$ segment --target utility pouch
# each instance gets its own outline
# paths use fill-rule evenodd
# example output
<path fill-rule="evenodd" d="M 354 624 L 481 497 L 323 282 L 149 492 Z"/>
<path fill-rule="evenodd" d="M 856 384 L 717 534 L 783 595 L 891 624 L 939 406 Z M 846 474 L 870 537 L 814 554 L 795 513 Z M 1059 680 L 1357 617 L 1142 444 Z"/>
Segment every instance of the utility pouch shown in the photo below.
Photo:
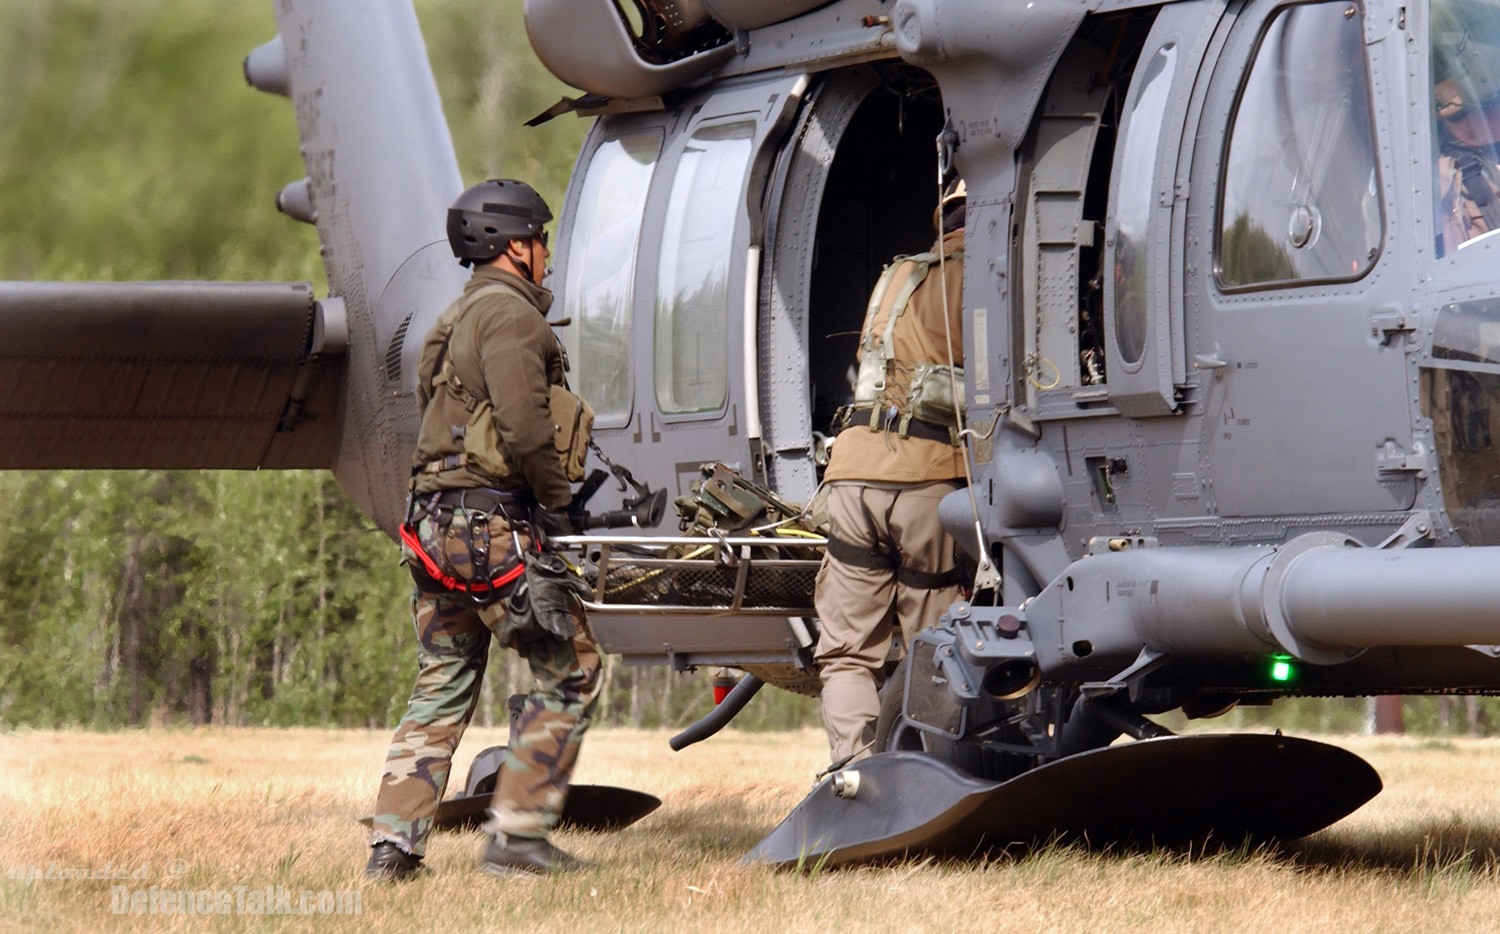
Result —
<path fill-rule="evenodd" d="M 504 453 L 499 435 L 495 427 L 493 407 L 488 399 L 476 401 L 466 425 L 462 439 L 466 464 L 485 476 L 499 480 L 512 475 L 512 468 Z"/>
<path fill-rule="evenodd" d="M 877 403 L 886 386 L 887 376 L 887 359 L 877 348 L 866 348 L 861 357 L 855 384 L 854 401 L 856 405 L 873 405 Z"/>
<path fill-rule="evenodd" d="M 909 389 L 908 411 L 913 419 L 941 426 L 956 426 L 958 412 L 965 407 L 964 373 L 963 368 L 931 363 L 919 363 L 914 369 Z"/>
<path fill-rule="evenodd" d="M 504 620 L 497 636 L 503 646 L 516 649 L 525 656 L 530 645 L 547 640 L 566 642 L 574 638 L 576 627 L 574 612 L 581 610 L 583 600 L 592 594 L 580 576 L 573 572 L 561 555 L 551 552 L 528 552 L 523 556 L 524 576 L 506 599 Z"/>
<path fill-rule="evenodd" d="M 584 467 L 595 417 L 595 413 L 586 401 L 572 392 L 566 385 L 552 385 L 550 389 L 549 406 L 551 418 L 555 429 L 554 446 L 569 482 L 580 482 L 587 476 Z"/>
<path fill-rule="evenodd" d="M 524 574 L 524 555 L 534 550 L 534 536 L 527 522 L 512 522 L 503 509 L 488 510 L 442 504 L 441 497 L 470 491 L 454 491 L 431 498 L 423 509 L 403 523 L 398 532 L 404 556 L 419 591 L 463 594 L 479 605 L 489 604 L 511 595 Z"/>

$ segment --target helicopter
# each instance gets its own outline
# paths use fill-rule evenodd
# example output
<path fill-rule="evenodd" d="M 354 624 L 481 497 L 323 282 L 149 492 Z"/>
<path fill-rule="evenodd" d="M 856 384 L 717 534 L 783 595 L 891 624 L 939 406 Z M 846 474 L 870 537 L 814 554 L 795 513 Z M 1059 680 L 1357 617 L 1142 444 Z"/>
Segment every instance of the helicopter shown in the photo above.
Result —
<path fill-rule="evenodd" d="M 578 391 L 596 406 L 595 438 L 619 486 L 596 474 L 594 531 L 562 539 L 591 569 L 591 623 L 603 650 L 632 662 L 737 668 L 747 673 L 724 703 L 672 745 L 711 736 L 765 684 L 815 694 L 812 578 L 824 540 L 734 522 L 705 536 L 662 534 L 663 491 L 695 506 L 812 502 L 870 288 L 892 256 L 924 247 L 943 180 L 957 174 L 967 185 L 962 438 L 972 477 L 940 507 L 943 523 L 975 563 L 972 592 L 912 641 L 887 683 L 875 757 L 829 775 L 747 858 L 786 866 L 813 858 L 835 864 L 913 852 L 962 853 L 1061 834 L 1098 841 L 1302 836 L 1335 822 L 1379 792 L 1379 777 L 1359 758 L 1329 745 L 1277 735 L 1172 733 L 1150 718 L 1177 711 L 1194 720 L 1286 697 L 1500 692 L 1500 490 L 1490 413 L 1500 384 L 1500 305 L 1478 177 L 1494 165 L 1493 141 L 1460 141 L 1454 121 L 1482 124 L 1500 93 L 1500 1 L 1366 0 L 526 0 L 522 19 L 539 62 L 579 92 L 536 118 L 592 118 L 561 209 L 553 275 Z M 0 467 L 328 467 L 360 508 L 389 533 L 399 524 L 416 424 L 415 369 L 423 335 L 463 284 L 440 224 L 461 183 L 415 15 L 407 3 L 278 0 L 278 35 L 245 59 L 247 82 L 295 107 L 307 175 L 279 192 L 278 208 L 317 227 L 330 290 L 318 301 L 307 283 L 0 284 L 0 356 L 9 386 L 0 404 Z"/>

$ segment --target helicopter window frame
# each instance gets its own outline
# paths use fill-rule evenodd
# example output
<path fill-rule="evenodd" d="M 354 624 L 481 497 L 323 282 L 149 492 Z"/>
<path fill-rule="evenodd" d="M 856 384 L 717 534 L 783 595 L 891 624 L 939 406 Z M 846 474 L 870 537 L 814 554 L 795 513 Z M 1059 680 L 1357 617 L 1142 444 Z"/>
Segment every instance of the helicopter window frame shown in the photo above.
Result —
<path fill-rule="evenodd" d="M 1101 380 L 1085 389 L 1096 393 L 1078 400 L 1100 412 L 1107 403 L 1117 414 L 1142 418 L 1167 417 L 1179 412 L 1191 394 L 1186 365 L 1186 329 L 1179 281 L 1181 247 L 1177 232 L 1185 215 L 1188 186 L 1186 162 L 1195 142 L 1196 97 L 1205 82 L 1199 64 L 1213 57 L 1211 49 L 1220 30 L 1222 11 L 1212 6 L 1176 4 L 1131 13 L 1146 32 L 1120 78 L 1128 80 L 1111 103 L 1117 127 L 1112 139 L 1103 247 L 1095 276 L 1102 301 L 1098 312 L 1103 327 L 1097 344 L 1105 360 Z M 1121 200 L 1146 199 L 1145 224 L 1135 231 L 1142 239 L 1137 284 L 1143 291 L 1124 296 L 1114 274 L 1121 249 L 1120 222 Z M 1126 360 L 1118 334 L 1121 302 L 1134 298 L 1143 314 L 1143 345 L 1138 360 Z M 1149 164 L 1147 176 L 1137 176 L 1126 161 Z"/>
<path fill-rule="evenodd" d="M 1500 11 L 1491 6 L 1483 20 L 1478 6 L 1465 10 L 1470 19 L 1449 19 L 1463 15 L 1448 4 L 1439 12 L 1437 3 L 1426 3 L 1426 104 L 1422 111 L 1432 135 L 1430 140 L 1431 166 L 1427 176 L 1433 186 L 1431 199 L 1434 227 L 1434 259 L 1451 264 L 1465 254 L 1472 256 L 1493 249 L 1500 226 L 1496 216 L 1494 189 L 1500 176 L 1496 153 L 1500 151 L 1500 132 L 1496 128 L 1497 103 L 1500 99 L 1500 62 L 1495 51 L 1500 41 Z M 1449 85 L 1439 94 L 1439 85 Z"/>
<path fill-rule="evenodd" d="M 1372 75 L 1364 38 L 1364 6 L 1344 0 L 1305 0 L 1280 6 L 1265 21 L 1249 53 L 1224 133 L 1214 210 L 1213 270 L 1215 286 L 1223 293 L 1232 294 L 1355 282 L 1367 277 L 1378 264 L 1387 239 L 1384 180 L 1381 172 Z M 1357 175 L 1368 180 L 1355 190 L 1363 192 L 1362 207 L 1373 210 L 1373 219 L 1366 210 L 1361 217 L 1372 240 L 1363 257 L 1353 256 L 1356 268 L 1346 275 L 1333 275 L 1326 271 L 1298 274 L 1294 255 L 1281 251 L 1292 275 L 1270 275 L 1230 282 L 1225 277 L 1226 216 L 1230 208 L 1230 190 L 1240 188 L 1263 191 L 1275 188 L 1262 184 L 1244 184 L 1230 173 L 1248 164 L 1281 162 L 1289 147 L 1254 147 L 1247 160 L 1237 152 L 1237 143 L 1247 138 L 1240 131 L 1252 128 L 1241 121 L 1252 113 L 1246 101 L 1255 102 L 1251 92 L 1262 93 L 1263 68 L 1272 64 L 1265 55 L 1274 34 L 1282 34 L 1297 11 L 1319 8 L 1356 22 L 1359 67 L 1345 73 L 1358 76 L 1361 87 L 1341 86 L 1348 94 L 1341 117 L 1357 116 L 1367 133 L 1363 151 L 1367 162 Z M 1317 246 L 1324 238 L 1327 216 L 1318 204 L 1298 204 L 1288 219 L 1286 240 L 1297 250 Z M 1331 173 L 1325 160 L 1309 165 L 1297 165 L 1298 169 L 1321 171 L 1321 181 L 1335 175 L 1347 177 L 1353 172 Z M 1289 111 L 1273 105 L 1262 112 L 1284 122 Z M 1274 72 L 1273 78 L 1294 74 L 1304 81 L 1304 72 L 1285 67 Z M 1280 97 L 1286 94 L 1285 82 L 1278 82 Z M 1362 93 L 1363 108 L 1352 98 Z M 1266 235 L 1273 245 L 1284 242 Z M 1263 93 L 1277 96 L 1275 87 Z M 1341 261 L 1352 257 L 1345 254 L 1335 258 Z M 1310 147 L 1315 158 L 1318 147 Z"/>
<path fill-rule="evenodd" d="M 585 155 L 581 186 L 572 202 L 562 286 L 563 314 L 572 320 L 560 333 L 570 357 L 576 389 L 593 404 L 599 428 L 628 425 L 634 414 L 634 352 L 632 348 L 638 261 L 651 188 L 662 162 L 666 131 L 659 123 L 609 126 Z M 603 176 L 621 162 L 601 166 L 598 161 L 602 153 L 615 160 L 632 158 L 625 140 L 638 140 L 650 149 L 650 160 L 641 167 L 645 178 L 633 186 L 627 178 L 623 190 L 635 196 L 630 203 L 614 211 L 614 242 L 602 242 L 595 221 L 603 184 L 620 184 Z M 618 270 L 606 279 L 623 287 L 613 301 L 598 298 L 599 279 L 582 280 L 584 276 L 597 277 L 601 268 Z M 592 322 L 604 325 L 598 340 L 590 339 L 584 330 Z M 609 248 L 604 257 L 597 255 L 600 246 Z"/>
<path fill-rule="evenodd" d="M 746 189 L 757 151 L 763 144 L 764 115 L 751 111 L 714 116 L 695 125 L 675 149 L 670 168 L 671 183 L 662 220 L 656 260 L 652 321 L 653 341 L 653 384 L 657 410 L 667 422 L 719 417 L 726 409 L 730 396 L 733 362 L 730 358 L 729 327 L 734 318 L 734 304 L 741 298 L 733 287 L 737 262 L 736 237 Z M 695 342 L 695 347 L 709 351 L 714 357 L 696 369 L 699 375 L 710 374 L 709 392 L 687 401 L 675 398 L 679 362 L 684 359 L 676 339 L 684 335 L 683 323 L 694 323 L 689 332 L 695 337 L 717 334 L 720 340 L 713 346 Z M 695 143 L 711 142 L 734 141 L 743 145 L 719 157 L 721 165 L 708 167 L 727 183 L 715 190 L 724 196 L 719 203 L 705 196 L 697 166 L 683 170 Z M 670 291 L 680 294 L 683 274 L 694 275 L 695 268 L 714 278 L 713 282 L 700 273 L 697 281 L 710 289 L 700 321 L 688 322 L 677 304 L 669 309 L 662 299 Z M 718 249 L 707 267 L 680 262 L 682 246 L 690 232 L 710 235 L 698 238 Z M 716 224 L 697 219 L 689 226 L 690 215 L 703 213 L 712 206 L 723 210 L 712 219 L 727 222 Z M 738 177 L 732 191 L 727 179 Z M 730 130 L 736 135 L 713 137 Z M 706 402 L 708 395 L 716 396 L 716 401 Z"/>
<path fill-rule="evenodd" d="M 1106 261 L 1105 295 L 1107 342 L 1117 362 L 1116 384 L 1122 375 L 1138 373 L 1145 365 L 1148 353 L 1155 351 L 1149 307 L 1152 294 L 1154 232 L 1152 218 L 1153 208 L 1158 202 L 1156 181 L 1168 160 L 1162 149 L 1161 127 L 1169 115 L 1171 92 L 1176 86 L 1184 52 L 1178 36 L 1170 35 L 1159 43 L 1140 67 L 1145 71 L 1139 83 L 1132 83 L 1118 137 L 1119 161 L 1112 178 L 1119 184 L 1109 214 L 1111 225 Z M 1128 179 L 1148 179 L 1150 184 L 1128 184 Z M 1139 223 L 1137 228 L 1127 229 L 1127 220 Z M 1127 333 L 1130 338 L 1132 354 L 1127 352 Z"/>
<path fill-rule="evenodd" d="M 1432 423 L 1432 445 L 1444 507 L 1459 539 L 1469 546 L 1493 546 L 1500 543 L 1500 478 L 1493 466 L 1500 439 L 1500 300 L 1456 295 L 1438 305 L 1437 317 L 1430 332 L 1427 349 L 1419 363 L 1419 395 L 1422 416 Z"/>

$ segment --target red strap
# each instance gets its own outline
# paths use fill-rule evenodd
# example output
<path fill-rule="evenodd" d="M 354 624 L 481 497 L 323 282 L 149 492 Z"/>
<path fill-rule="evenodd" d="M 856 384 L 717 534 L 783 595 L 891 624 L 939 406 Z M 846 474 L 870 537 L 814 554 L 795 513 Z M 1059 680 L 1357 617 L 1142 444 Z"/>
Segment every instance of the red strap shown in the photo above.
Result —
<path fill-rule="evenodd" d="M 401 541 L 413 552 L 417 555 L 426 574 L 446 588 L 463 593 L 480 594 L 503 587 L 515 581 L 524 573 L 524 562 L 488 582 L 465 582 L 444 573 L 422 546 L 415 533 L 415 529 L 408 523 L 403 523 L 398 531 Z"/>

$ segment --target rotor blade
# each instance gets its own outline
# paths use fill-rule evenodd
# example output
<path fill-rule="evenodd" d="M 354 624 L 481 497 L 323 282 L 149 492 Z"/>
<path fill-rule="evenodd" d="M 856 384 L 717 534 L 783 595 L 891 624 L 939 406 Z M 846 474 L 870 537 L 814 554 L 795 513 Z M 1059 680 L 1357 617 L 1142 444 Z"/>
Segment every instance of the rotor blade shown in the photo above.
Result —
<path fill-rule="evenodd" d="M 0 282 L 0 468 L 271 468 L 331 466 L 343 359 L 318 355 L 314 343 L 318 312 L 309 283 L 119 282 Z"/>

